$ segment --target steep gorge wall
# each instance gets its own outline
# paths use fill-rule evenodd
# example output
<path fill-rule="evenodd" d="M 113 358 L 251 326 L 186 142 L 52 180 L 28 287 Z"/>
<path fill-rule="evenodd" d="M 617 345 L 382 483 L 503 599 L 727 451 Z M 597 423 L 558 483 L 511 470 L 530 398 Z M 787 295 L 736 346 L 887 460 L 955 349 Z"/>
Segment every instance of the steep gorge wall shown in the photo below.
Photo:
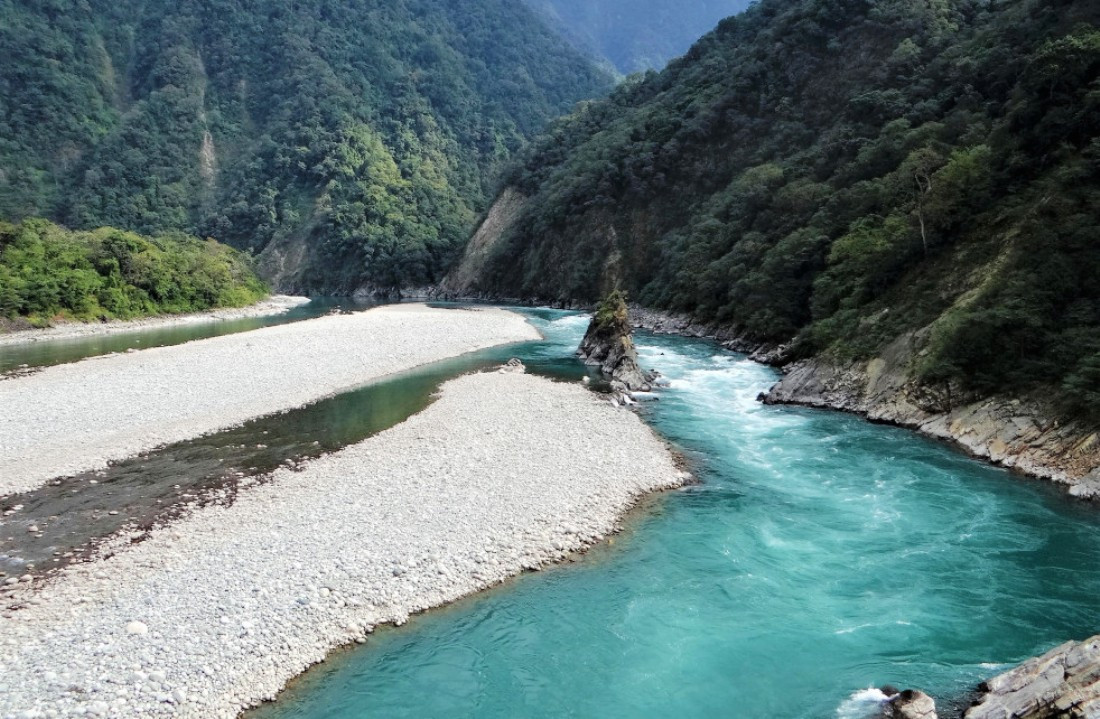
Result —
<path fill-rule="evenodd" d="M 527 198 L 515 188 L 509 187 L 502 191 L 468 243 L 458 264 L 449 271 L 436 290 L 442 295 L 454 295 L 467 296 L 477 291 L 478 281 L 481 270 L 505 234 L 509 232 L 526 204 Z"/>

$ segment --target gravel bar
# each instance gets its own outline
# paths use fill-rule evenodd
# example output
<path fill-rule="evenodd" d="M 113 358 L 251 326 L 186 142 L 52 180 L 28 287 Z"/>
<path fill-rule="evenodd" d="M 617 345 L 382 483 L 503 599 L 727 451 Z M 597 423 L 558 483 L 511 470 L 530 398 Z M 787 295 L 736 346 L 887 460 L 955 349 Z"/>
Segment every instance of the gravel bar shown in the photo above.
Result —
<path fill-rule="evenodd" d="M 8 333 L 0 333 L 0 347 L 50 340 L 61 340 L 124 333 L 183 325 L 284 314 L 294 308 L 311 302 L 308 297 L 274 295 L 255 304 L 238 308 L 221 308 L 197 313 L 95 323 L 72 322 L 46 328 L 21 330 Z"/>
<path fill-rule="evenodd" d="M 403 623 L 410 614 L 449 602 L 585 548 L 615 530 L 622 515 L 643 493 L 680 486 L 686 478 L 663 441 L 632 412 L 617 409 L 582 387 L 503 370 L 461 377 L 444 384 L 440 398 L 420 414 L 363 442 L 309 463 L 302 471 L 280 470 L 271 483 L 248 490 L 231 505 L 206 507 L 103 560 L 68 568 L 47 584 L 18 583 L 26 607 L 0 614 L 0 717 L 176 717 L 230 719 L 244 709 L 274 697 L 286 682 L 339 646 L 361 640 L 379 623 Z"/>
<path fill-rule="evenodd" d="M 171 346 L 92 358 L 0 382 L 0 496 L 30 490 L 53 478 L 104 467 L 108 463 L 168 444 L 230 427 L 253 418 L 298 407 L 389 374 L 494 345 L 539 338 L 539 333 L 518 314 L 496 309 L 436 309 L 416 304 L 388 306 L 350 315 L 337 315 Z"/>

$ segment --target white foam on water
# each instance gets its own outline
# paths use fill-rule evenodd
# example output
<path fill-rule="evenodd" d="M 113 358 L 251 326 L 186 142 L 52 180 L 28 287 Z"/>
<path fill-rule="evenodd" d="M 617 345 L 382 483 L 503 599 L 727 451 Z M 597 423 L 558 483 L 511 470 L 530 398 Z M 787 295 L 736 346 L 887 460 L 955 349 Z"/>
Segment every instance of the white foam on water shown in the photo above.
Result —
<path fill-rule="evenodd" d="M 883 704 L 890 699 L 880 689 L 870 687 L 855 692 L 839 705 L 836 712 L 838 719 L 868 719 L 878 714 Z"/>
<path fill-rule="evenodd" d="M 591 315 L 583 314 L 578 315 L 572 315 L 551 320 L 548 324 L 557 328 L 565 329 L 566 328 L 572 328 L 587 327 L 591 319 Z"/>
<path fill-rule="evenodd" d="M 842 635 L 851 634 L 862 629 L 878 626 L 873 623 L 865 623 L 859 625 L 834 631 L 834 635 Z M 872 691 L 878 691 L 876 688 Z M 872 690 L 864 690 L 868 692 Z"/>

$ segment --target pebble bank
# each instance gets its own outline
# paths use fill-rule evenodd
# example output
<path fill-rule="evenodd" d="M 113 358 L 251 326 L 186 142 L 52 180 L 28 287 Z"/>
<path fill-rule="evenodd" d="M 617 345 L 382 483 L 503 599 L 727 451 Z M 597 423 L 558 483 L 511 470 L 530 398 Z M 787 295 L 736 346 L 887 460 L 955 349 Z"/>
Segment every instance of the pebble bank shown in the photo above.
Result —
<path fill-rule="evenodd" d="M 440 398 L 422 413 L 363 442 L 308 464 L 302 471 L 280 470 L 270 483 L 243 493 L 231 507 L 206 507 L 103 560 L 69 568 L 48 584 L 24 583 L 16 597 L 23 607 L 0 614 L 0 717 L 177 717 L 231 719 L 245 708 L 274 697 L 285 683 L 340 645 L 364 639 L 377 624 L 404 622 L 410 614 L 449 602 L 585 548 L 615 530 L 623 513 L 644 493 L 680 486 L 686 479 L 663 441 L 634 414 L 614 407 L 582 387 L 502 370 L 458 378 L 444 385 Z"/>
<path fill-rule="evenodd" d="M 462 310 L 429 308 L 423 305 L 395 305 L 354 314 L 332 316 L 183 344 L 88 359 L 0 382 L 0 495 L 29 490 L 55 477 L 101 468 L 111 461 L 232 426 L 260 416 L 291 409 L 358 386 L 382 376 L 490 346 L 539 338 L 538 332 L 517 314 L 495 309 Z"/>

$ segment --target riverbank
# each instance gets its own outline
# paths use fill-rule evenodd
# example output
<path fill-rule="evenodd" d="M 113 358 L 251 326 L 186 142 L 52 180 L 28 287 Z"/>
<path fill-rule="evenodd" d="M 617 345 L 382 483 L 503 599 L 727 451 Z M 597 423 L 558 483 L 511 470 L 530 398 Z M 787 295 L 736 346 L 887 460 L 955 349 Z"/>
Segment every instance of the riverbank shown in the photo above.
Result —
<path fill-rule="evenodd" d="M 779 367 L 785 376 L 761 398 L 765 403 L 794 405 L 850 412 L 876 422 L 907 428 L 950 443 L 975 457 L 1029 476 L 1061 484 L 1074 498 L 1100 499 L 1100 436 L 1096 428 L 1056 419 L 1056 414 L 1037 397 L 997 397 L 977 399 L 957 406 L 917 382 L 909 374 L 909 363 L 916 351 L 913 334 L 904 335 L 873 360 L 839 365 L 820 357 L 791 363 L 785 346 L 751 341 L 732 328 L 697 323 L 685 316 L 632 307 L 633 326 L 659 333 L 713 339 L 731 350 L 747 354 L 752 360 Z"/>
<path fill-rule="evenodd" d="M 792 404 L 853 412 L 873 421 L 904 427 L 953 444 L 975 457 L 1029 476 L 1061 484 L 1071 496 L 1094 500 L 1100 498 L 1100 441 L 1096 429 L 1073 422 L 1062 422 L 1036 397 L 989 397 L 952 407 L 932 391 L 912 380 L 904 369 L 891 362 L 889 350 L 882 357 L 866 362 L 838 365 L 822 360 L 809 360 L 785 367 L 785 376 L 762 400 L 770 404 Z"/>
<path fill-rule="evenodd" d="M 635 414 L 615 409 L 578 384 L 563 384 L 508 371 L 465 376 L 447 383 L 435 404 L 407 421 L 354 446 L 307 464 L 302 471 L 279 470 L 271 483 L 243 492 L 230 507 L 208 507 L 94 563 L 70 568 L 45 586 L 26 582 L 17 599 L 31 600 L 0 618 L 0 716 L 42 716 L 50 708 L 60 716 L 234 718 L 240 710 L 274 696 L 284 684 L 338 646 L 362 639 L 379 623 L 403 623 L 409 615 L 460 598 L 587 547 L 615 530 L 622 514 L 644 493 L 679 486 L 685 479 L 664 443 Z"/>
<path fill-rule="evenodd" d="M 298 407 L 389 374 L 494 345 L 538 339 L 539 333 L 519 315 L 498 309 L 457 310 L 428 308 L 422 305 L 396 305 L 348 315 L 331 316 L 172 346 L 88 359 L 0 382 L 0 437 L 0 495 L 29 490 L 53 478 L 105 466 L 108 462 L 231 426 L 256 417 Z"/>
<path fill-rule="evenodd" d="M 310 302 L 310 298 L 284 295 L 275 295 L 249 306 L 237 308 L 221 308 L 192 314 L 151 317 L 131 320 L 96 323 L 70 322 L 47 328 L 35 328 L 4 331 L 0 327 L 0 347 L 47 340 L 61 340 L 122 333 L 206 322 L 251 318 L 282 314 Z"/>

